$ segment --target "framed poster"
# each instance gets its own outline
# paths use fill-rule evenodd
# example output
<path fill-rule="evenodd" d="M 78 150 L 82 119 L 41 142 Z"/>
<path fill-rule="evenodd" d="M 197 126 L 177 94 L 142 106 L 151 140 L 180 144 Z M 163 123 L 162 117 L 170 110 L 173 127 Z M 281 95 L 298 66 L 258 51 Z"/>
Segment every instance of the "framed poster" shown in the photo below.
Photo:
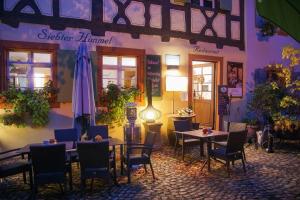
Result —
<path fill-rule="evenodd" d="M 160 97 L 161 95 L 161 56 L 159 55 L 146 55 L 146 84 L 149 79 L 153 80 L 152 81 L 152 96 L 155 97 Z"/>
<path fill-rule="evenodd" d="M 228 94 L 229 96 L 242 98 L 243 96 L 243 63 L 237 62 L 227 62 L 227 76 Z"/>

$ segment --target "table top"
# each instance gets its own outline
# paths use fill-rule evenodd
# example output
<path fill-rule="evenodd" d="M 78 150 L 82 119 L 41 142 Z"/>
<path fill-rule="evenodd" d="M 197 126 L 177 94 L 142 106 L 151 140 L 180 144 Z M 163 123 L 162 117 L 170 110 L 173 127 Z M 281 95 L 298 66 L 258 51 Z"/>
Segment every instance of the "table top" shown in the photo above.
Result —
<path fill-rule="evenodd" d="M 181 119 L 192 118 L 196 116 L 196 114 L 192 113 L 194 114 L 184 114 L 186 115 L 172 114 L 167 117 L 177 118 L 175 119 Z"/>
<path fill-rule="evenodd" d="M 212 131 L 213 132 L 209 133 L 204 134 L 203 132 L 203 129 L 198 129 L 200 130 L 186 131 L 182 131 L 184 132 L 175 131 L 178 133 L 191 136 L 201 138 L 209 138 L 221 136 L 225 136 L 229 134 L 229 132 L 223 131 L 212 130 Z"/>
<path fill-rule="evenodd" d="M 34 144 L 29 144 L 23 147 L 18 150 L 19 153 L 29 153 L 30 151 L 30 146 L 45 145 L 53 145 L 49 143 L 50 144 L 36 143 L 32 143 Z M 123 145 L 124 143 L 123 141 L 117 138 L 110 138 L 108 139 L 104 139 L 101 141 L 109 141 L 109 146 Z M 59 142 L 55 144 L 65 144 L 66 146 L 66 150 L 67 152 L 71 151 L 75 151 L 77 149 L 74 149 L 74 143 L 72 142 Z M 89 142 L 88 140 L 87 142 Z"/>

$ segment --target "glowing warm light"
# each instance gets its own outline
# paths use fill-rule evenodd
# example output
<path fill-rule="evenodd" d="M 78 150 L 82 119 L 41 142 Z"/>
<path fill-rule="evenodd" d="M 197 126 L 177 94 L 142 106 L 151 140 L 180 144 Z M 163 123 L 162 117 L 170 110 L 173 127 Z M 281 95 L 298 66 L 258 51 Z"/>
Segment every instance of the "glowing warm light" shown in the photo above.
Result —
<path fill-rule="evenodd" d="M 170 65 L 179 66 L 180 64 L 180 56 L 178 55 L 166 55 L 166 65 Z"/>
<path fill-rule="evenodd" d="M 40 73 L 34 73 L 34 87 L 39 88 L 40 88 L 44 87 L 45 83 L 45 75 Z"/>
<path fill-rule="evenodd" d="M 147 122 L 155 122 L 155 120 L 159 119 L 161 116 L 161 112 L 155 108 L 151 105 L 148 105 L 145 109 L 141 111 L 139 115 L 141 119 L 145 120 Z"/>
<path fill-rule="evenodd" d="M 187 91 L 188 82 L 188 78 L 187 77 L 179 76 L 166 76 L 166 91 L 180 91 L 184 92 Z"/>
<path fill-rule="evenodd" d="M 155 115 L 153 111 L 148 111 L 146 114 L 146 120 L 154 120 Z"/>

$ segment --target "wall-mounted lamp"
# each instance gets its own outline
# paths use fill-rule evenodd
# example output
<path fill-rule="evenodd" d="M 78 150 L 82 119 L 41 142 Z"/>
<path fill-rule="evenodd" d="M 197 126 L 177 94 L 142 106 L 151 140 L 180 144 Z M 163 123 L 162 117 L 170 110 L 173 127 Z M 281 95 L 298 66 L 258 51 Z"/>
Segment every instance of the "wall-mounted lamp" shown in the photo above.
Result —
<path fill-rule="evenodd" d="M 167 75 L 169 75 L 178 76 L 179 74 L 180 57 L 180 55 L 171 55 L 167 54 L 165 58 L 166 58 L 167 71 Z"/>
<path fill-rule="evenodd" d="M 188 79 L 187 77 L 179 76 L 166 76 L 166 91 L 172 91 L 173 93 L 173 115 L 174 113 L 174 92 L 176 91 L 185 92 L 187 91 L 188 83 Z"/>
<path fill-rule="evenodd" d="M 153 81 L 149 80 L 147 82 L 147 96 L 148 104 L 146 108 L 144 109 L 139 113 L 139 117 L 144 120 L 148 123 L 154 123 L 155 121 L 161 117 L 161 112 L 157 109 L 152 106 L 152 82 Z"/>

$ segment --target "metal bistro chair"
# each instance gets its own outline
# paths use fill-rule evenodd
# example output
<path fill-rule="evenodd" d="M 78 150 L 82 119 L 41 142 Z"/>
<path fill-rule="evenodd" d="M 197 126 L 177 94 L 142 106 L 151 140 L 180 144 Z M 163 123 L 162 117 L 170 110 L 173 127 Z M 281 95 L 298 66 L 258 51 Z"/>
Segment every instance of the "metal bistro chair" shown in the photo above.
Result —
<path fill-rule="evenodd" d="M 149 163 L 152 174 L 153 179 L 155 180 L 155 177 L 153 167 L 151 161 L 151 156 L 153 148 L 153 147 L 157 133 L 148 130 L 144 143 L 142 144 L 127 143 L 126 147 L 126 153 L 124 156 L 123 160 L 124 160 L 127 167 L 128 184 L 129 183 L 131 182 L 131 170 L 133 165 L 139 165 L 143 164 L 144 166 L 145 171 L 147 172 L 146 164 L 147 165 Z"/>
<path fill-rule="evenodd" d="M 229 131 L 230 132 L 242 132 L 246 131 L 247 124 L 246 123 L 236 122 L 232 122 L 228 123 L 228 122 L 224 124 L 225 129 Z M 215 149 L 218 145 L 221 146 L 226 146 L 227 144 L 227 136 L 223 137 L 219 137 L 214 139 L 214 145 Z M 244 149 L 244 146 L 242 151 L 244 159 L 246 162 L 246 157 Z M 245 143 L 246 141 L 247 137 L 246 139 L 245 137 Z"/>
<path fill-rule="evenodd" d="M 111 175 L 110 171 L 111 167 L 110 168 L 109 149 L 109 142 L 107 141 L 103 141 L 101 142 L 80 142 L 77 144 L 77 148 L 79 156 L 79 159 L 81 171 L 81 185 L 84 189 L 86 185 L 86 179 L 92 179 L 91 184 L 91 191 L 93 188 L 93 184 L 94 178 L 102 178 L 109 182 L 110 182 Z M 115 173 L 113 178 L 116 185 L 116 180 Z"/>
<path fill-rule="evenodd" d="M 53 183 L 58 183 L 60 186 L 61 192 L 64 193 L 63 185 L 66 190 L 66 181 L 67 183 L 66 173 L 70 174 L 69 175 L 69 186 L 72 191 L 72 171 L 71 167 L 70 162 L 67 162 L 66 155 L 66 149 L 65 144 L 50 144 L 48 145 L 34 145 L 30 146 L 30 152 L 33 169 L 34 175 L 34 193 L 38 192 L 38 185 L 41 185 Z"/>
<path fill-rule="evenodd" d="M 241 159 L 242 160 L 243 168 L 243 169 L 246 174 L 245 159 L 244 161 L 243 150 L 246 139 L 247 134 L 246 131 L 240 131 L 238 132 L 231 132 L 229 133 L 226 146 L 222 146 L 218 148 L 211 150 L 209 150 L 209 156 L 214 158 L 216 159 L 220 159 L 226 161 L 226 165 L 228 174 L 228 177 L 230 174 L 230 161 L 234 162 L 233 161 Z M 210 169 L 210 159 L 209 157 L 208 164 L 208 169 Z"/>
<path fill-rule="evenodd" d="M 201 146 L 200 147 L 200 151 L 203 152 L 203 142 L 202 140 L 189 137 L 182 135 L 184 134 L 177 133 L 177 131 L 179 132 L 195 130 L 193 128 L 193 123 L 189 120 L 174 120 L 175 134 L 175 146 L 174 150 L 175 154 L 177 151 L 178 145 L 180 145 L 182 150 L 182 160 L 184 160 L 184 158 L 185 150 L 187 146 L 189 147 L 197 145 Z"/>
<path fill-rule="evenodd" d="M 87 131 L 88 139 L 90 140 L 94 140 L 97 135 L 99 135 L 103 138 L 101 139 L 109 139 L 108 125 L 100 125 L 96 126 L 90 126 Z M 115 147 L 113 147 L 113 149 L 109 151 L 110 159 L 110 165 L 113 169 L 114 177 L 116 177 L 116 162 Z"/>
<path fill-rule="evenodd" d="M 100 125 L 96 126 L 90 126 L 87 131 L 87 135 L 89 140 L 90 140 L 94 139 L 96 135 L 100 135 L 103 139 L 105 139 L 109 138 L 108 133 L 108 125 Z"/>
<path fill-rule="evenodd" d="M 24 154 L 20 153 L 19 152 L 20 149 L 14 149 L 12 150 L 11 150 L 3 152 L 0 153 L 0 163 L 1 161 L 0 168 L 0 180 L 1 180 L 7 177 L 15 175 L 21 173 L 23 174 L 23 179 L 25 184 L 26 182 L 26 173 L 29 172 L 29 178 L 31 190 L 33 185 L 32 179 L 32 175 L 31 164 L 26 160 L 24 160 Z M 5 162 L 9 160 L 11 161 L 11 159 L 15 159 L 15 161 L 11 162 Z M 18 157 L 22 159 L 17 159 L 16 158 L 17 158 Z"/>
<path fill-rule="evenodd" d="M 73 142 L 73 148 L 76 148 L 76 144 L 79 140 L 79 135 L 77 129 L 73 128 L 69 128 L 71 129 L 58 129 L 54 130 L 54 136 L 57 142 Z M 72 152 L 71 151 L 69 155 L 71 159 L 71 162 L 78 162 L 78 153 L 75 151 Z"/>

